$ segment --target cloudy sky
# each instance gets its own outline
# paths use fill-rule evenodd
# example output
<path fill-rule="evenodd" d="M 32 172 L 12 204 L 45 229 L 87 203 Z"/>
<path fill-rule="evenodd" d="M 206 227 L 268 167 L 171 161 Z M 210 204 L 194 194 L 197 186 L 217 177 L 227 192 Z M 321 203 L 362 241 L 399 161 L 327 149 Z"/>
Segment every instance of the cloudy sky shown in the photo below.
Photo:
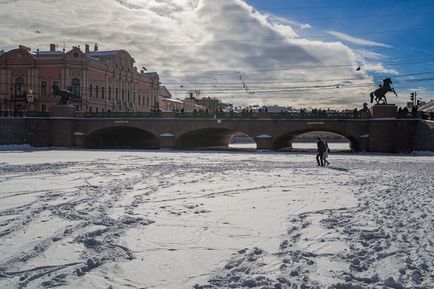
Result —
<path fill-rule="evenodd" d="M 299 107 L 347 108 L 360 107 L 369 97 L 369 93 L 376 88 L 383 78 L 391 77 L 399 97 L 389 96 L 390 102 L 402 104 L 407 101 L 410 91 L 415 91 L 426 100 L 433 99 L 434 79 L 434 1 L 402 0 L 331 1 L 259 0 L 92 0 L 0 0 L 0 49 L 9 50 L 20 44 L 43 50 L 48 49 L 49 43 L 56 43 L 60 49 L 97 42 L 101 50 L 124 49 L 130 52 L 135 59 L 139 68 L 144 66 L 150 71 L 158 71 L 162 83 L 167 86 L 175 97 L 184 98 L 189 90 L 200 90 L 200 96 L 215 96 L 236 105 L 259 104 L 274 104 Z"/>

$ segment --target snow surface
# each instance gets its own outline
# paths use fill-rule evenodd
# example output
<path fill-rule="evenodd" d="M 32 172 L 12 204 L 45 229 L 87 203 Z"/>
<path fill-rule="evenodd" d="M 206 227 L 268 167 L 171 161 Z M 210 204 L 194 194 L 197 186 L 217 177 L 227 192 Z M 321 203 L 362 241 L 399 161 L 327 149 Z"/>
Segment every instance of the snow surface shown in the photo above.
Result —
<path fill-rule="evenodd" d="M 25 147 L 9 148 L 15 151 L 0 151 L 0 288 L 277 288 L 335 288 L 339 289 L 382 288 L 434 288 L 434 218 L 433 214 L 434 162 L 432 155 L 330 154 L 331 167 L 317 167 L 312 153 L 235 152 L 121 151 L 63 150 L 32 150 Z"/>

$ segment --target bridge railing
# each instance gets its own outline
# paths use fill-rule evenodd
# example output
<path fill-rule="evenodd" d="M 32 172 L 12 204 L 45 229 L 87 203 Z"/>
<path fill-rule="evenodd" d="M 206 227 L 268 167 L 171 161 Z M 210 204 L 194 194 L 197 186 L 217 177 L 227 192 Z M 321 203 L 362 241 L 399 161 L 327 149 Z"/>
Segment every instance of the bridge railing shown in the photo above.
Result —
<path fill-rule="evenodd" d="M 211 118 L 234 119 L 356 119 L 360 118 L 360 114 L 351 112 L 349 113 L 345 112 L 333 113 L 303 113 L 293 112 L 271 113 L 264 112 L 230 113 L 213 113 L 199 112 L 195 113 L 188 112 L 190 113 L 176 113 L 176 118 Z"/>
<path fill-rule="evenodd" d="M 260 112 L 252 112 L 240 113 L 230 112 L 226 113 L 220 112 L 213 113 L 207 112 L 80 112 L 79 116 L 86 118 L 178 118 L 182 119 L 189 118 L 214 119 L 214 118 L 227 119 L 360 119 L 361 115 L 360 112 L 332 112 L 323 111 L 319 112 L 282 112 L 278 113 Z M 397 118 L 425 118 L 427 117 L 420 112 L 416 115 L 410 113 L 404 116 L 399 114 Z"/>
<path fill-rule="evenodd" d="M 11 110 L 0 110 L 0 118 L 11 118 L 30 117 L 49 117 L 49 113 L 47 112 L 28 111 L 24 110 L 15 111 Z"/>
<path fill-rule="evenodd" d="M 279 113 L 259 112 L 250 112 L 240 113 L 230 112 L 226 113 L 220 112 L 215 113 L 201 112 L 76 112 L 75 117 L 92 118 L 180 118 L 178 119 L 189 118 L 214 119 L 214 118 L 227 119 L 360 119 L 360 113 L 348 112 L 324 112 L 283 112 Z M 27 111 L 0 110 L 0 118 L 13 117 L 39 117 L 43 118 L 51 116 L 49 112 Z M 411 113 L 403 114 L 398 113 L 397 118 L 399 119 L 412 118 L 433 119 L 433 114 L 417 112 L 417 114 Z"/>
<path fill-rule="evenodd" d="M 170 117 L 167 113 L 155 112 L 83 112 L 79 115 L 85 118 L 165 118 Z M 170 113 L 171 115 L 174 113 Z"/>

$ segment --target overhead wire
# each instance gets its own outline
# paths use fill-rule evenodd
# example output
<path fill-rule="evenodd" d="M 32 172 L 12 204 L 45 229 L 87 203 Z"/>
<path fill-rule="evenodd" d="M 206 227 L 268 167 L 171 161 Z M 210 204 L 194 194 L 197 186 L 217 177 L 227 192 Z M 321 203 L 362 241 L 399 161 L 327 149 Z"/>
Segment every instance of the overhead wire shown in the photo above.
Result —
<path fill-rule="evenodd" d="M 219 43 L 246 42 L 248 43 L 261 42 L 279 41 L 286 40 L 292 40 L 303 39 L 298 37 L 293 38 L 283 37 L 276 37 L 274 38 L 252 39 L 231 39 L 209 40 L 200 40 L 178 41 L 168 41 L 164 40 L 158 41 L 155 40 L 151 41 L 140 41 L 140 43 L 145 44 L 150 44 L 163 43 L 168 46 L 191 44 Z M 424 27 L 426 28 L 421 28 L 401 29 L 380 31 L 360 32 L 351 33 L 351 35 L 361 35 L 380 34 L 384 34 L 404 32 L 417 31 L 430 31 L 434 30 L 434 28 L 430 28 Z M 323 33 L 319 34 L 320 33 L 313 33 L 308 36 L 319 36 L 324 35 Z"/>
<path fill-rule="evenodd" d="M 273 84 L 304 83 L 328 82 L 338 81 L 339 82 L 361 80 L 359 81 L 367 80 L 371 80 L 371 77 L 367 77 L 365 78 L 340 78 L 320 79 L 302 80 L 294 81 L 293 79 L 289 80 L 273 81 L 262 81 L 244 80 L 246 84 Z M 195 81 L 195 82 L 182 81 L 180 82 L 163 82 L 164 85 L 182 85 L 189 84 L 193 85 L 210 84 L 216 84 L 213 82 L 199 82 Z M 433 71 L 427 71 L 408 74 L 403 74 L 395 75 L 399 78 L 410 76 L 414 76 L 434 73 L 434 69 Z M 223 82 L 219 81 L 219 84 L 233 84 L 235 85 L 240 83 L 238 82 Z"/>
<path fill-rule="evenodd" d="M 362 63 L 346 64 L 319 65 L 280 65 L 276 66 L 268 65 L 260 66 L 262 65 L 247 65 L 243 66 L 238 64 L 236 70 L 228 70 L 227 67 L 215 67 L 211 70 L 197 69 L 199 70 L 189 69 L 170 69 L 171 72 L 195 72 L 215 74 L 227 74 L 229 73 L 238 74 L 242 71 L 246 72 L 240 68 L 259 68 L 252 72 L 263 71 L 278 71 L 305 70 L 326 70 L 330 68 L 357 68 L 357 66 L 385 64 L 398 66 L 405 65 L 425 64 L 430 62 L 434 63 L 434 57 L 427 57 L 429 58 L 420 59 L 412 61 L 381 61 L 381 63 L 373 62 L 369 63 L 369 62 Z M 157 68 L 159 66 L 154 66 Z"/>
<path fill-rule="evenodd" d="M 305 6 L 283 7 L 259 7 L 261 6 L 256 7 L 256 9 L 267 10 L 302 10 L 307 9 L 305 10 L 316 9 L 328 9 L 351 8 L 360 8 L 367 7 L 365 8 L 373 7 L 377 8 L 384 7 L 390 7 L 390 3 L 389 5 L 385 4 L 387 2 L 383 1 L 379 4 L 378 5 L 378 1 L 372 1 L 375 2 L 369 5 L 365 4 L 351 5 L 327 5 L 309 6 Z M 399 5 L 409 5 L 413 6 L 416 3 L 426 3 L 431 4 L 434 2 L 427 0 L 412 0 L 411 2 L 393 1 L 391 2 L 399 3 Z"/>

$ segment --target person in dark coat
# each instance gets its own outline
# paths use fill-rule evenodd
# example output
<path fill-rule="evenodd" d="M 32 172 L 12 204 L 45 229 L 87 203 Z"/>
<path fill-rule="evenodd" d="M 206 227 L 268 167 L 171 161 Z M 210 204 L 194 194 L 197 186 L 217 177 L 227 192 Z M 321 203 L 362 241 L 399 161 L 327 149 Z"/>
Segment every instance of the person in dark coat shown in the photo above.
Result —
<path fill-rule="evenodd" d="M 319 136 L 317 139 L 317 151 L 318 153 L 316 157 L 317 162 L 318 166 L 324 166 L 324 161 L 323 156 L 327 148 L 325 143 Z"/>

